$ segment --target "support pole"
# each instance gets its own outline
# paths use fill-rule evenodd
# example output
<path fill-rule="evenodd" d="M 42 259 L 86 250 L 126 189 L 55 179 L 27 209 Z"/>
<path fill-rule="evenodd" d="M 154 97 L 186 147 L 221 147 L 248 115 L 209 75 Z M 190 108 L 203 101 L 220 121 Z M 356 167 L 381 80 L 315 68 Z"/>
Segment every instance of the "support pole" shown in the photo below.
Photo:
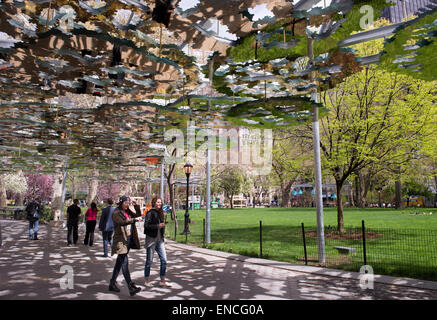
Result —
<path fill-rule="evenodd" d="M 205 247 L 205 226 L 206 222 L 204 218 L 203 220 L 203 247 Z"/>
<path fill-rule="evenodd" d="M 260 242 L 260 258 L 262 258 L 262 221 L 259 221 L 259 234 L 260 238 L 259 236 L 260 240 L 259 238 Z"/>
<path fill-rule="evenodd" d="M 63 175 L 62 192 L 61 208 L 60 221 L 64 221 L 64 211 L 63 213 L 64 208 L 66 192 L 66 184 L 67 172 L 68 160 L 66 160 L 65 163 Z"/>
<path fill-rule="evenodd" d="M 363 253 L 364 265 L 367 265 L 367 261 L 366 246 L 365 223 L 363 219 L 362 221 L 362 230 L 363 246 Z"/>
<path fill-rule="evenodd" d="M 210 141 L 211 137 L 211 133 L 212 132 L 208 131 L 208 135 L 206 155 L 206 243 L 211 243 L 210 217 L 211 193 L 211 165 L 210 167 L 211 162 Z M 214 55 L 210 60 L 209 65 L 209 79 L 211 90 L 213 87 L 213 83 L 214 61 Z M 211 102 L 209 99 L 208 104 L 208 109 L 212 108 L 211 107 Z"/>
<path fill-rule="evenodd" d="M 160 197 L 162 201 L 163 203 L 164 201 L 164 185 L 165 187 L 164 175 L 165 165 L 163 161 L 161 164 L 161 166 L 160 189 Z"/>
<path fill-rule="evenodd" d="M 302 229 L 303 243 L 304 249 L 305 265 L 308 265 L 307 253 L 306 242 L 305 231 L 304 224 L 302 221 L 301 225 Z"/>
<path fill-rule="evenodd" d="M 314 163 L 314 170 L 315 174 L 314 185 L 316 200 L 317 226 L 318 248 L 318 257 L 319 263 L 325 263 L 325 250 L 324 233 L 323 210 L 322 185 L 321 160 L 320 159 L 320 138 L 319 131 L 318 108 L 315 104 L 312 107 L 313 117 L 312 121 L 313 141 Z M 310 63 L 314 63 L 313 39 L 308 37 L 308 42 L 307 51 L 310 59 Z M 317 90 L 313 89 L 311 93 L 311 98 L 314 102 L 318 102 L 318 97 Z M 312 73 L 310 78 L 314 78 L 314 73 Z"/>
<path fill-rule="evenodd" d="M 209 142 L 208 144 L 207 152 L 206 173 L 206 243 L 210 244 L 211 240 L 210 219 L 210 215 L 211 195 L 211 187 L 210 189 L 211 182 L 210 153 Z"/>
<path fill-rule="evenodd" d="M 191 189 L 192 193 L 191 191 L 192 195 L 192 208 L 190 209 L 194 210 L 194 206 L 195 206 L 194 202 L 195 190 L 194 184 L 192 184 Z"/>

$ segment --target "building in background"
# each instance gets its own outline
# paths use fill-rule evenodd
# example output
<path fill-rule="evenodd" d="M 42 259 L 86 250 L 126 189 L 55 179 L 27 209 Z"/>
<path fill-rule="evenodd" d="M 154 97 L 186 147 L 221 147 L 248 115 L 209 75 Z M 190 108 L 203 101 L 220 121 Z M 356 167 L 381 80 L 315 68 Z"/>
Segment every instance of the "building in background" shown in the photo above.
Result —
<path fill-rule="evenodd" d="M 427 10 L 437 8 L 437 0 L 391 0 L 396 3 L 396 5 L 387 7 L 383 11 L 382 17 L 388 20 L 393 23 L 397 23 L 402 22 L 403 19 L 412 15 L 419 15 Z"/>

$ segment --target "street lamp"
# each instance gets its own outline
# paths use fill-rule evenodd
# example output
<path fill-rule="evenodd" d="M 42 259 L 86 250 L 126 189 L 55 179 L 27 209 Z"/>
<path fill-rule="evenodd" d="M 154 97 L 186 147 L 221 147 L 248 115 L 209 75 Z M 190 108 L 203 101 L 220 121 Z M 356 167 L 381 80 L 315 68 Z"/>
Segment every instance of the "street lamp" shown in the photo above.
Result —
<path fill-rule="evenodd" d="M 187 190 L 186 197 L 186 206 L 184 224 L 184 230 L 182 233 L 183 235 L 190 234 L 189 227 L 189 177 L 191 173 L 193 167 L 191 164 L 187 163 L 184 166 L 184 171 L 186 175 L 187 179 L 187 183 L 186 192 Z"/>

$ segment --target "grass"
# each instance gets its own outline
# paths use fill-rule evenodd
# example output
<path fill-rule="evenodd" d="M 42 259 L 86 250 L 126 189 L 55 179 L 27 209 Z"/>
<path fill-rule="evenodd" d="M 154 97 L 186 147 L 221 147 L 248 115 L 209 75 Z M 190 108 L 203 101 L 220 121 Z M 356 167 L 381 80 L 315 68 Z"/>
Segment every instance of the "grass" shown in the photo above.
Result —
<path fill-rule="evenodd" d="M 424 279 L 437 280 L 437 209 L 408 209 L 402 210 L 373 208 L 369 209 L 346 208 L 344 212 L 344 222 L 350 235 L 348 238 L 336 236 L 337 213 L 335 208 L 324 208 L 326 262 L 324 266 L 354 271 L 358 271 L 363 264 L 363 254 L 361 221 L 365 220 L 366 232 L 367 263 L 373 267 L 375 273 Z M 316 234 L 316 217 L 315 208 L 252 208 L 248 209 L 211 209 L 211 243 L 206 246 L 211 249 L 255 257 L 260 257 L 259 223 L 262 219 L 263 231 L 262 254 L 263 258 L 302 264 L 304 257 L 301 223 L 305 224 L 306 241 L 309 265 L 318 265 L 318 248 Z M 203 246 L 203 220 L 205 216 L 205 210 L 190 210 L 190 218 L 192 222 L 190 226 L 191 235 L 188 236 L 188 243 Z M 339 254 L 334 246 L 356 247 L 357 253 L 348 255 Z M 170 220 L 166 231 L 169 238 L 174 239 L 174 222 Z M 178 211 L 179 234 L 183 229 L 184 211 Z M 432 215 L 413 215 L 409 212 L 432 212 Z M 176 241 L 185 243 L 185 236 L 178 234 Z"/>

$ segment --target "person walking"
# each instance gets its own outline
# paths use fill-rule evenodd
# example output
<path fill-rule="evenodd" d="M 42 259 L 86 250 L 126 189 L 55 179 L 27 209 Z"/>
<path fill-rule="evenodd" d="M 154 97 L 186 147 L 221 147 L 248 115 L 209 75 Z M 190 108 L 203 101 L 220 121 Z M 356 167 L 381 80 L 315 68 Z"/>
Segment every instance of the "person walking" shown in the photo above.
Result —
<path fill-rule="evenodd" d="M 70 246 L 73 244 L 76 245 L 78 238 L 78 226 L 81 214 L 81 210 L 79 206 L 78 207 L 79 201 L 78 199 L 74 199 L 73 204 L 68 207 L 67 210 L 67 245 Z"/>
<path fill-rule="evenodd" d="M 86 219 L 86 233 L 84 241 L 84 245 L 87 245 L 92 246 L 93 244 L 94 237 L 94 233 L 96 225 L 97 213 L 98 213 L 96 204 L 93 201 L 90 208 L 87 211 L 85 215 Z"/>
<path fill-rule="evenodd" d="M 116 281 L 121 269 L 128 287 L 130 295 L 133 296 L 141 290 L 141 288 L 137 287 L 131 279 L 128 264 L 128 254 L 131 249 L 140 249 L 140 244 L 136 227 L 134 222 L 142 221 L 141 215 L 129 209 L 130 200 L 127 196 L 121 197 L 117 207 L 114 211 L 112 216 L 114 227 L 114 234 L 111 255 L 118 254 L 109 286 L 109 291 L 120 292 L 120 289 L 116 286 Z"/>
<path fill-rule="evenodd" d="M 26 206 L 27 219 L 29 222 L 29 240 L 39 240 L 37 236 L 39 228 L 39 217 L 41 214 L 41 206 L 38 200 L 36 199 L 32 201 Z"/>
<path fill-rule="evenodd" d="M 108 257 L 108 245 L 109 243 L 112 248 L 113 241 L 112 243 L 112 237 L 114 229 L 114 227 L 112 217 L 115 207 L 112 206 L 113 202 L 113 201 L 112 197 L 107 200 L 108 206 L 102 210 L 102 214 L 99 223 L 99 230 L 102 232 L 104 257 Z"/>
<path fill-rule="evenodd" d="M 146 254 L 146 260 L 144 272 L 145 278 L 145 287 L 151 287 L 151 283 L 149 278 L 151 265 L 153 261 L 154 250 L 156 251 L 160 260 L 160 286 L 165 287 L 170 287 L 171 285 L 165 280 L 167 260 L 164 244 L 165 224 L 165 218 L 162 206 L 162 199 L 158 198 L 152 198 L 152 208 L 146 213 L 144 227 L 144 232 L 146 236 L 145 242 Z"/>

